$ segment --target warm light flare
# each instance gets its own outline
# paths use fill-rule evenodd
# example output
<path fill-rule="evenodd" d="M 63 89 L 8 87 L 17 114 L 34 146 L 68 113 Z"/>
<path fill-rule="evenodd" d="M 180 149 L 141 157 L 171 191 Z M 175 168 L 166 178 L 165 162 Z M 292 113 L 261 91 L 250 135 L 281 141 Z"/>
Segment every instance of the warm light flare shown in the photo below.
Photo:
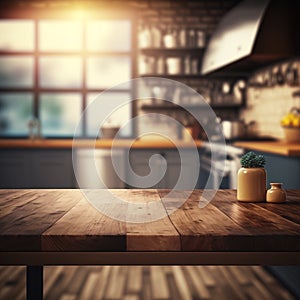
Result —
<path fill-rule="evenodd" d="M 80 7 L 75 9 L 71 11 L 70 10 L 71 17 L 78 20 L 83 20 L 87 18 L 88 14 L 87 10 L 84 8 Z"/>
<path fill-rule="evenodd" d="M 81 22 L 73 20 L 42 20 L 39 24 L 39 50 L 44 51 L 80 51 L 82 48 L 82 33 L 83 31 Z"/>

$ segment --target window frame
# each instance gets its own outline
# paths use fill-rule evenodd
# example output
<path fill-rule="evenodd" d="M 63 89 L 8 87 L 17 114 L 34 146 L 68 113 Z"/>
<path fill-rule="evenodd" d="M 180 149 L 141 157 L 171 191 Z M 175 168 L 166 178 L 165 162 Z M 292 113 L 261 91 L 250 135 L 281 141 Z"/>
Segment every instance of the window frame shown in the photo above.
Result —
<path fill-rule="evenodd" d="M 33 116 L 39 119 L 39 107 L 40 95 L 44 93 L 78 93 L 82 96 L 81 109 L 82 113 L 87 105 L 87 98 L 89 93 L 100 93 L 106 90 L 105 88 L 89 88 L 86 81 L 87 75 L 87 61 L 89 56 L 101 57 L 106 56 L 125 56 L 130 58 L 130 79 L 137 77 L 137 64 L 136 60 L 137 50 L 137 20 L 133 11 L 119 10 L 114 11 L 102 8 L 84 9 L 84 16 L 78 16 L 81 12 L 75 8 L 55 9 L 54 8 L 48 9 L 41 8 L 19 9 L 14 7 L 0 9 L 0 19 L 25 20 L 32 20 L 34 23 L 34 51 L 0 51 L 0 57 L 7 56 L 15 56 L 28 55 L 34 59 L 33 84 L 32 88 L 4 87 L 0 87 L 0 93 L 30 92 L 33 96 L 33 109 L 32 107 Z M 92 20 L 126 20 L 130 21 L 131 27 L 131 38 L 129 51 L 88 51 L 86 48 L 86 35 L 87 21 Z M 83 47 L 81 51 L 40 51 L 38 47 L 39 31 L 38 21 L 43 20 L 79 20 L 83 23 L 83 32 L 82 43 Z M 47 56 L 62 55 L 64 56 L 77 55 L 81 58 L 82 64 L 82 77 L 81 82 L 82 86 L 78 88 L 48 88 L 40 86 L 40 82 L 39 57 Z M 115 92 L 128 92 L 132 99 L 136 99 L 137 94 L 134 85 L 129 89 L 115 90 Z M 84 119 L 81 138 L 86 139 L 95 138 L 87 135 L 87 121 Z M 137 115 L 136 100 L 131 103 L 131 119 Z M 67 138 L 71 139 L 74 136 L 47 136 L 46 138 L 62 139 Z M 135 137 L 136 129 L 133 124 L 131 131 L 131 135 L 125 138 Z M 0 138 L 19 138 L 25 136 L 0 136 Z"/>

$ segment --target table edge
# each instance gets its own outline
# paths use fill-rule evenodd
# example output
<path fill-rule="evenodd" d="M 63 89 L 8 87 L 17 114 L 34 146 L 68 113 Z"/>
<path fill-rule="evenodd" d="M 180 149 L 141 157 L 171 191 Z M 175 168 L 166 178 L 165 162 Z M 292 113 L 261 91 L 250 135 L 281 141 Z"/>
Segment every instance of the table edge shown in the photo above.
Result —
<path fill-rule="evenodd" d="M 0 265 L 300 265 L 300 252 L 178 252 L 174 251 L 156 252 L 149 252 L 133 251 L 131 252 L 0 252 Z"/>

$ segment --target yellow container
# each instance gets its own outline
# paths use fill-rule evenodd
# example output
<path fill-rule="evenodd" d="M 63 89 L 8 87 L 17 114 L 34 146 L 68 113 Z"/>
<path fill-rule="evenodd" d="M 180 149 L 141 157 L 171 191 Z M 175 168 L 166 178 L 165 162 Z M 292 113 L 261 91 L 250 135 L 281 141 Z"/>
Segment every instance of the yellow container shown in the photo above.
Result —
<path fill-rule="evenodd" d="M 265 201 L 266 197 L 266 172 L 264 168 L 245 168 L 241 167 L 238 172 L 237 191 L 237 200 L 245 202 L 261 202 Z"/>

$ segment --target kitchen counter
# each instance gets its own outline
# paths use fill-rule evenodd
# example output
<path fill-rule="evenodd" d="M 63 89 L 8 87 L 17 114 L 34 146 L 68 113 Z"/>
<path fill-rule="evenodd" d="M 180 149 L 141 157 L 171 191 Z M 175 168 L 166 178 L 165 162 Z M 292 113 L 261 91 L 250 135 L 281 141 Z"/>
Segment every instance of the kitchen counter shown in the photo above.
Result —
<path fill-rule="evenodd" d="M 300 143 L 295 143 L 293 144 L 287 143 L 283 141 L 242 141 L 240 142 L 235 142 L 233 145 L 237 147 L 264 152 L 280 155 L 294 157 L 300 157 Z"/>
<path fill-rule="evenodd" d="M 130 139 L 124 139 L 114 140 L 108 139 L 86 140 L 84 139 L 80 140 L 76 140 L 75 147 L 82 148 L 92 148 L 95 146 L 100 149 L 110 149 L 114 143 L 114 147 L 121 148 L 147 149 L 173 149 L 177 147 L 182 148 L 190 148 L 195 146 L 199 148 L 202 146 L 203 142 L 199 140 L 195 141 L 195 143 L 180 140 L 172 142 L 171 140 L 164 139 L 140 139 L 136 140 Z M 35 140 L 25 139 L 0 139 L 0 148 L 13 148 L 52 149 L 68 149 L 72 148 L 73 143 L 73 139 L 39 139 Z"/>

